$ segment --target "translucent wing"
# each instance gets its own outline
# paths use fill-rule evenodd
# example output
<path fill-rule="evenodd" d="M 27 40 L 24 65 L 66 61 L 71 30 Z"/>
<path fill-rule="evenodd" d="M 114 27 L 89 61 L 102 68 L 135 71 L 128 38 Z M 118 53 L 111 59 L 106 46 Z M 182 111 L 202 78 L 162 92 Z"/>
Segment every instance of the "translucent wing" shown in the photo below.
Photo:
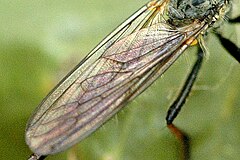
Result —
<path fill-rule="evenodd" d="M 143 7 L 122 24 L 95 48 L 48 96 L 44 99 L 35 112 L 29 122 L 26 133 L 26 141 L 32 150 L 39 155 L 47 155 L 62 151 L 83 139 L 98 128 L 124 106 L 127 102 L 135 97 L 145 89 L 170 66 L 198 35 L 207 26 L 203 23 L 197 22 L 186 27 L 177 29 L 172 27 L 164 21 L 162 8 L 164 5 L 163 1 L 154 1 Z"/>

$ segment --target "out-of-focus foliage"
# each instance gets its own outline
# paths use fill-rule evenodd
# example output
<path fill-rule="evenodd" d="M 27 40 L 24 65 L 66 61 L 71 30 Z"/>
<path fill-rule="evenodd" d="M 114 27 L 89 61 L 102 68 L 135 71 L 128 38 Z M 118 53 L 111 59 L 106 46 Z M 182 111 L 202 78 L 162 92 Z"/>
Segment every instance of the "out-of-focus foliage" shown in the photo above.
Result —
<path fill-rule="evenodd" d="M 142 0 L 117 0 L 113 1 L 105 0 L 99 0 L 39 1 L 35 0 L 29 1 L 25 0 L 17 1 L 1 0 L 0 5 L 0 112 L 0 159 L 7 160 L 25 160 L 31 153 L 24 141 L 24 132 L 27 121 L 34 109 L 55 84 L 85 56 L 101 39 L 146 2 Z M 71 149 L 53 156 L 49 156 L 48 160 L 132 160 L 139 159 L 143 160 L 178 159 L 179 153 L 179 144 L 167 129 L 164 120 L 167 110 L 180 88 L 195 58 L 196 49 L 190 48 L 167 73 L 116 116 L 94 134 Z M 210 56 L 205 62 L 202 70 L 192 93 L 178 118 L 174 123 L 190 135 L 191 139 L 193 160 L 209 159 L 213 160 L 226 159 L 239 159 L 240 147 L 240 118 L 240 77 L 239 64 L 225 52 L 214 35 L 210 33 L 207 42 L 209 48 Z M 240 25 L 231 26 L 226 24 L 223 28 L 224 36 L 234 41 L 240 46 Z M 240 3 L 234 0 L 234 14 L 236 17 Z"/>

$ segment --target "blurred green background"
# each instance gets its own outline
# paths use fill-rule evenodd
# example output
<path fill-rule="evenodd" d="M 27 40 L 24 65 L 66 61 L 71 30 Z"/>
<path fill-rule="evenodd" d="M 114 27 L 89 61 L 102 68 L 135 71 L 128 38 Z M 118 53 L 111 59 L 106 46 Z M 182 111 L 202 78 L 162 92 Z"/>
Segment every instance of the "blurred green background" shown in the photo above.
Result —
<path fill-rule="evenodd" d="M 31 153 L 24 141 L 24 135 L 26 123 L 32 112 L 49 91 L 105 36 L 147 1 L 143 0 L 71 0 L 67 1 L 57 0 L 48 1 L 44 0 L 39 1 L 35 0 L 30 1 L 24 0 L 0 0 L 0 109 L 0 160 L 26 160 Z M 165 126 L 165 118 L 168 107 L 176 96 L 195 58 L 195 50 L 194 46 L 186 52 L 167 73 L 116 116 L 91 136 L 71 149 L 47 158 L 51 160 L 130 160 L 139 159 L 143 160 L 178 159 L 180 150 L 178 142 Z M 239 159 L 240 147 L 240 88 L 240 75 L 239 64 L 223 49 L 214 35 L 210 33 L 207 42 L 210 54 L 206 59 L 193 91 L 182 111 L 175 121 L 175 124 L 189 134 L 191 138 L 192 152 L 193 159 L 201 160 L 208 159 L 214 160 Z M 224 25 L 223 30 L 224 36 L 234 41 L 240 46 L 240 25 Z M 239 14 L 240 3 L 235 0 L 234 4 L 233 17 Z"/>

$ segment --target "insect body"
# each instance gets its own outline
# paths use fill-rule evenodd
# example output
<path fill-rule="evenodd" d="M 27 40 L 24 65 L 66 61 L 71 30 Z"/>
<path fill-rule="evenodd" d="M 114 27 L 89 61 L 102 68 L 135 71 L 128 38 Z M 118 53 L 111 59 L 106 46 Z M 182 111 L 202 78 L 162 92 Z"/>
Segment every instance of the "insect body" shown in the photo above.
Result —
<path fill-rule="evenodd" d="M 93 50 L 80 63 L 68 76 L 64 78 L 42 102 L 36 110 L 29 121 L 26 131 L 26 142 L 35 154 L 32 158 L 44 156 L 62 151 L 70 147 L 88 136 L 102 125 L 121 109 L 130 101 L 142 92 L 167 70 L 176 59 L 191 45 L 198 41 L 201 43 L 203 34 L 217 22 L 221 20 L 230 9 L 230 0 L 159 0 L 150 2 L 135 13 L 108 36 Z M 187 96 L 196 77 L 196 75 L 201 65 L 201 57 L 190 75 L 187 84 L 179 98 L 183 97 L 184 101 L 179 99 L 180 105 L 176 104 L 172 105 L 169 111 L 167 120 L 170 125 L 178 113 Z"/>

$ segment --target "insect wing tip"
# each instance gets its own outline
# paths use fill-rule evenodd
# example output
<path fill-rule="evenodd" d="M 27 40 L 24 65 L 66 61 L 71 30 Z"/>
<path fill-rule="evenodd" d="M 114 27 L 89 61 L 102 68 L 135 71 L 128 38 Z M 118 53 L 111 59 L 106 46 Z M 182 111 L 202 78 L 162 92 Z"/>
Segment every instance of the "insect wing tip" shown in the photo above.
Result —
<path fill-rule="evenodd" d="M 45 156 L 38 155 L 34 153 L 27 159 L 30 160 L 43 160 L 47 157 Z"/>

